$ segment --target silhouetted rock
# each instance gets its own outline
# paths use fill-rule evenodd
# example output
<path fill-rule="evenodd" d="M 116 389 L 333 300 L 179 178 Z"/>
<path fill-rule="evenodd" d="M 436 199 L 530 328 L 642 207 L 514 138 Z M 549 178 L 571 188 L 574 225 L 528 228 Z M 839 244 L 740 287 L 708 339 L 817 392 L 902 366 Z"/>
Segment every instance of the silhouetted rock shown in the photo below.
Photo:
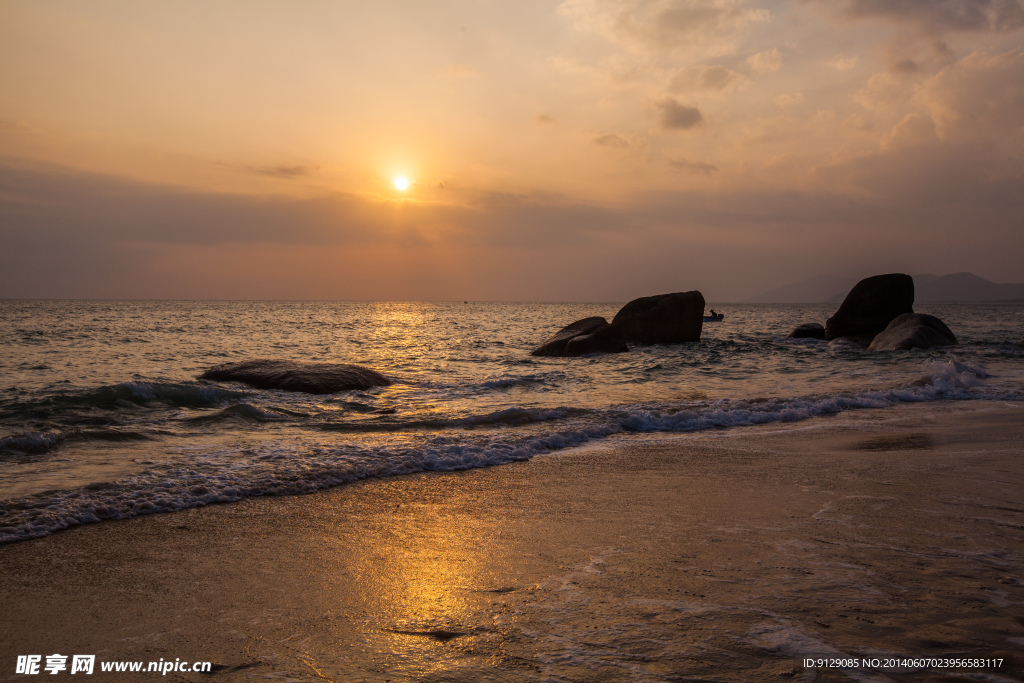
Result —
<path fill-rule="evenodd" d="M 955 336 L 939 318 L 927 314 L 913 313 L 905 313 L 892 320 L 887 327 L 872 340 L 869 350 L 873 351 L 886 350 L 902 350 L 916 348 L 927 349 L 937 346 L 957 345 L 958 341 Z"/>
<path fill-rule="evenodd" d="M 531 354 L 539 356 L 574 356 L 598 352 L 623 352 L 628 350 L 628 341 L 643 344 L 663 344 L 699 341 L 703 322 L 704 298 L 699 291 L 688 292 L 657 295 L 633 300 L 622 307 L 610 324 L 600 317 L 592 317 L 577 321 L 555 333 Z"/>
<path fill-rule="evenodd" d="M 590 333 L 573 337 L 567 343 L 564 354 L 568 356 L 577 356 L 592 353 L 616 353 L 629 351 L 628 344 L 620 335 L 617 329 L 611 324 L 607 324 L 596 329 Z"/>
<path fill-rule="evenodd" d="M 807 338 L 820 339 L 824 340 L 826 338 L 825 329 L 820 323 L 804 323 L 795 328 L 788 336 L 790 338 Z"/>
<path fill-rule="evenodd" d="M 261 389 L 276 389 L 317 394 L 325 394 L 349 390 L 363 390 L 377 386 L 386 386 L 392 383 L 390 379 L 374 370 L 354 365 L 330 363 L 305 363 L 292 361 L 257 359 L 253 360 L 216 366 L 201 374 L 200 379 L 220 381 L 236 381 Z"/>
<path fill-rule="evenodd" d="M 705 303 L 703 295 L 698 291 L 689 291 L 638 298 L 624 305 L 613 319 L 611 325 L 622 339 L 643 344 L 668 344 L 700 341 Z"/>
<path fill-rule="evenodd" d="M 539 347 L 531 353 L 535 356 L 561 356 L 566 355 L 565 350 L 569 341 L 576 337 L 588 335 L 599 328 L 609 326 L 607 320 L 599 315 L 579 320 L 563 328 L 550 337 Z"/>
<path fill-rule="evenodd" d="M 850 291 L 837 311 L 825 324 L 826 339 L 832 340 L 839 337 L 856 336 L 872 337 L 882 331 L 894 318 L 905 313 L 911 313 L 914 300 L 914 285 L 912 277 L 905 274 L 888 274 L 870 277 L 860 281 Z"/>

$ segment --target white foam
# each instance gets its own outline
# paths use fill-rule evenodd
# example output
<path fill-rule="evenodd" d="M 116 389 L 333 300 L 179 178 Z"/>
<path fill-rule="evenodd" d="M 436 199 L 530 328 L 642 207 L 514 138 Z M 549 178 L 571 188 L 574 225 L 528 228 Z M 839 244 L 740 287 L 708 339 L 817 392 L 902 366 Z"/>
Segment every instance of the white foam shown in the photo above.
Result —
<path fill-rule="evenodd" d="M 448 430 L 438 437 L 426 437 L 397 446 L 381 442 L 369 447 L 333 442 L 313 447 L 292 439 L 284 442 L 265 441 L 255 449 L 218 451 L 210 447 L 177 450 L 190 465 L 161 464 L 127 480 L 56 493 L 23 501 L 0 503 L 0 543 L 36 537 L 82 523 L 240 500 L 250 496 L 306 493 L 360 479 L 392 476 L 421 471 L 449 471 L 492 466 L 523 460 L 623 432 L 682 432 L 794 421 L 861 408 L 882 408 L 905 402 L 992 397 L 979 389 L 985 370 L 949 358 L 945 361 L 927 361 L 920 376 L 906 386 L 867 392 L 760 400 L 728 400 L 637 406 L 585 411 L 571 408 L 531 409 L 514 406 L 482 415 L 438 422 L 438 426 L 498 425 L 502 431 L 460 432 L 456 443 Z M 4 438 L 3 445 L 52 444 L 61 435 L 36 433 Z M 244 414 L 263 420 L 281 418 L 276 414 L 245 403 Z M 550 421 L 553 428 L 547 433 L 535 433 Z M 149 390 L 140 385 L 134 389 L 144 394 Z"/>

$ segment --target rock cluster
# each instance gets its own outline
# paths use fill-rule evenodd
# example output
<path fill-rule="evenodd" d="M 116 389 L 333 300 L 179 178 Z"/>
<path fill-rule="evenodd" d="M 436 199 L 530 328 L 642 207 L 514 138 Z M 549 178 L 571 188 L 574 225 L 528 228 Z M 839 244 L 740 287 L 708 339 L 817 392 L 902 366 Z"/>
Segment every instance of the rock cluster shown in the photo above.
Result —
<path fill-rule="evenodd" d="M 831 347 L 838 349 L 900 350 L 914 348 L 928 349 L 937 346 L 958 344 L 956 337 L 941 320 L 933 316 L 913 313 L 914 283 L 910 275 L 895 273 L 870 277 L 860 281 L 853 287 L 833 316 L 828 319 L 823 327 L 815 323 L 807 323 L 799 326 L 788 335 L 795 338 L 810 337 L 829 340 Z"/>
<path fill-rule="evenodd" d="M 644 297 L 631 301 L 621 308 L 610 323 L 600 317 L 585 318 L 562 328 L 531 353 L 536 356 L 576 356 L 598 352 L 610 353 L 627 351 L 629 342 L 644 344 L 667 344 L 699 341 L 703 323 L 704 297 L 698 290 Z"/>

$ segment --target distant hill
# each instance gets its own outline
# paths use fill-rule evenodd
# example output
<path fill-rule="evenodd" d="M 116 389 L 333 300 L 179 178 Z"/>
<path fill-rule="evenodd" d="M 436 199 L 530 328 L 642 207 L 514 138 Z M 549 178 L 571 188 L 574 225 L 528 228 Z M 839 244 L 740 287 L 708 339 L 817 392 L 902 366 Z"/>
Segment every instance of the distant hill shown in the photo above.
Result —
<path fill-rule="evenodd" d="M 915 275 L 915 303 L 964 302 L 972 303 L 1019 300 L 1024 301 L 1024 284 L 993 283 L 972 273 L 964 272 L 941 276 L 930 274 Z M 820 275 L 793 284 L 768 291 L 747 300 L 752 303 L 841 303 L 850 289 L 862 278 Z"/>
<path fill-rule="evenodd" d="M 1024 300 L 1024 284 L 1015 284 L 993 283 L 967 271 L 938 277 L 931 275 L 923 275 L 915 276 L 915 302 L 920 303 L 953 302 L 988 302 L 1014 300 Z"/>
<path fill-rule="evenodd" d="M 819 303 L 828 301 L 837 293 L 841 293 L 840 301 L 860 278 L 823 275 L 819 275 L 803 281 L 771 290 L 750 298 L 746 301 L 753 303 Z"/>

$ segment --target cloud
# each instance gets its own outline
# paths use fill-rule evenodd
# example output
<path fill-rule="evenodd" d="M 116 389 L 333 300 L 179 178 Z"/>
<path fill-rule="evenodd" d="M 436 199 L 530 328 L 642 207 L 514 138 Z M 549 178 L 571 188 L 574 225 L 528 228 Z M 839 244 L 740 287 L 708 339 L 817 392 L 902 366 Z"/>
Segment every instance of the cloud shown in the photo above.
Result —
<path fill-rule="evenodd" d="M 615 134 L 606 134 L 593 140 L 594 144 L 607 147 L 622 149 L 629 147 L 629 142 L 623 138 Z"/>
<path fill-rule="evenodd" d="M 895 107 L 902 106 L 913 94 L 913 86 L 907 73 L 886 71 L 871 75 L 863 86 L 853 96 L 854 101 L 868 109 L 876 111 L 882 111 Z"/>
<path fill-rule="evenodd" d="M 1004 176 L 990 175 L 1002 151 L 936 145 L 880 152 L 821 170 L 837 188 L 847 184 L 863 190 L 855 193 L 771 190 L 674 191 L 633 195 L 611 207 L 578 203 L 555 196 L 491 193 L 465 197 L 460 205 L 373 202 L 340 193 L 311 199 L 205 193 L 56 168 L 0 163 L 0 244 L 0 297 L 286 298 L 427 300 L 448 299 L 622 301 L 656 292 L 695 288 L 723 300 L 762 290 L 782 272 L 799 271 L 814 262 L 816 270 L 972 270 L 992 279 L 1014 280 L 1024 242 L 1018 219 L 1024 209 L 1024 189 L 1018 166 L 1010 163 Z M 679 160 L 671 167 L 695 173 L 714 173 L 712 164 Z M 38 277 L 40 263 L 47 264 L 47 277 Z"/>
<path fill-rule="evenodd" d="M 717 166 L 702 162 L 691 162 L 683 159 L 668 162 L 670 166 L 677 169 L 690 171 L 694 173 L 709 175 L 718 170 Z"/>
<path fill-rule="evenodd" d="M 704 125 L 704 119 L 698 107 L 684 105 L 672 98 L 668 98 L 655 103 L 659 118 L 659 123 L 663 128 L 673 130 L 689 130 Z"/>
<path fill-rule="evenodd" d="M 535 119 L 536 122 L 542 124 L 556 124 L 557 122 L 551 116 L 541 114 L 536 116 Z"/>
<path fill-rule="evenodd" d="M 9 133 L 17 134 L 32 133 L 36 134 L 40 132 L 39 129 L 29 125 L 23 121 L 19 120 L 18 121 L 0 118 L 0 134 Z"/>
<path fill-rule="evenodd" d="M 844 58 L 840 58 L 827 62 L 828 65 L 838 70 L 843 71 L 852 69 L 856 66 L 858 59 L 857 55 L 852 57 Z"/>
<path fill-rule="evenodd" d="M 884 150 L 905 147 L 934 144 L 939 142 L 934 121 L 930 117 L 915 113 L 906 115 L 882 140 L 880 147 Z"/>
<path fill-rule="evenodd" d="M 602 35 L 610 41 L 637 49 L 653 51 L 689 51 L 700 50 L 712 54 L 732 54 L 735 50 L 735 38 L 751 25 L 768 21 L 772 15 L 768 10 L 749 6 L 744 0 L 564 0 L 559 10 L 573 19 L 577 28 Z"/>
<path fill-rule="evenodd" d="M 313 168 L 305 165 L 279 165 L 277 166 L 262 167 L 256 166 L 246 166 L 245 169 L 254 173 L 267 176 L 285 179 L 293 179 L 308 176 L 312 173 Z"/>
<path fill-rule="evenodd" d="M 778 49 L 771 49 L 748 57 L 747 61 L 750 65 L 752 72 L 759 75 L 779 71 L 783 65 L 783 59 Z"/>
<path fill-rule="evenodd" d="M 858 19 L 869 19 L 878 18 L 912 25 L 932 32 L 949 30 L 960 31 L 1012 31 L 1024 27 L 1024 5 L 1018 0 L 847 0 L 841 7 L 841 12 L 848 17 Z"/>
<path fill-rule="evenodd" d="M 805 98 L 802 92 L 796 92 L 798 93 L 786 94 L 782 94 L 774 98 L 775 104 L 781 108 L 788 108 L 803 103 Z"/>
<path fill-rule="evenodd" d="M 914 101 L 923 106 L 935 122 L 940 136 L 954 136 L 967 139 L 982 137 L 989 139 L 997 135 L 1005 144 L 1015 139 L 1018 145 L 1024 142 L 1024 54 L 1024 49 L 999 54 L 973 53 L 946 67 L 933 77 L 919 85 Z"/>
<path fill-rule="evenodd" d="M 723 93 L 735 91 L 749 85 L 749 79 L 737 72 L 720 65 L 703 65 L 699 66 L 680 69 L 671 80 L 670 89 L 674 92 L 692 92 Z"/>
<path fill-rule="evenodd" d="M 478 74 L 475 69 L 467 65 L 456 63 L 448 66 L 443 70 L 443 74 L 452 78 L 470 78 L 474 77 Z"/>

